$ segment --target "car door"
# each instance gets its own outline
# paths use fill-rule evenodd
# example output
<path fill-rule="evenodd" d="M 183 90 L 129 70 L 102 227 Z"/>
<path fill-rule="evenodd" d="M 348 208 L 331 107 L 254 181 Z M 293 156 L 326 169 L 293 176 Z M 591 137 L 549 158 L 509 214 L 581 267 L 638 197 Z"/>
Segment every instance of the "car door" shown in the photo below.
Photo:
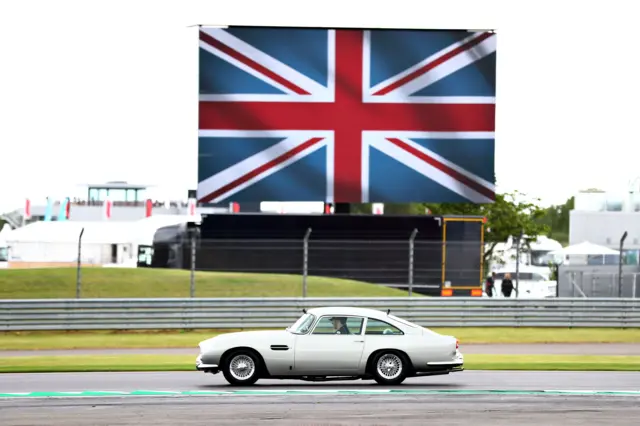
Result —
<path fill-rule="evenodd" d="M 320 318 L 316 326 L 309 334 L 296 336 L 294 374 L 338 375 L 355 374 L 363 369 L 362 358 L 364 347 L 363 324 L 365 318 L 354 316 L 342 316 L 345 320 L 348 331 L 337 334 L 332 321 L 332 316 L 324 316 Z"/>

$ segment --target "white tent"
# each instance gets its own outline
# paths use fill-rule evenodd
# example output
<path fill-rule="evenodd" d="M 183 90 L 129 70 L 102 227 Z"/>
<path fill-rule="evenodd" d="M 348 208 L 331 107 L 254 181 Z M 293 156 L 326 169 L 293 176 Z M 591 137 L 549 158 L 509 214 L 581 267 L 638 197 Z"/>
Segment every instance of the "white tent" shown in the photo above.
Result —
<path fill-rule="evenodd" d="M 618 255 L 620 251 L 611 249 L 607 247 L 595 244 L 586 241 L 581 243 L 570 246 L 565 247 L 562 249 L 554 251 L 550 253 L 564 256 L 571 255 L 581 255 L 585 256 L 592 255 L 600 256 L 607 255 Z"/>
<path fill-rule="evenodd" d="M 130 263 L 137 259 L 138 245 L 152 245 L 155 233 L 160 227 L 175 225 L 193 220 L 198 221 L 202 219 L 198 216 L 193 218 L 186 215 L 159 215 L 130 222 L 110 221 L 78 222 L 72 221 L 39 221 L 11 231 L 2 235 L 11 249 L 11 256 L 14 261 L 35 262 L 73 262 L 77 260 L 78 252 L 78 241 L 83 228 L 81 256 L 83 263 L 97 264 Z"/>

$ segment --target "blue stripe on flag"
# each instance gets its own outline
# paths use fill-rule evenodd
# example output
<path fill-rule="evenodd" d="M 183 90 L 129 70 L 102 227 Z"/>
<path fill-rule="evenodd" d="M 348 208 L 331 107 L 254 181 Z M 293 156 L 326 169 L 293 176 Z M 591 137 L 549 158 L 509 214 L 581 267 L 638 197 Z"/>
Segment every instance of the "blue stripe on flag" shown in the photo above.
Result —
<path fill-rule="evenodd" d="M 199 137 L 198 146 L 198 180 L 202 181 L 244 160 L 249 157 L 258 153 L 282 141 L 285 138 L 250 138 L 208 137 Z"/>
<path fill-rule="evenodd" d="M 256 200 L 267 201 L 321 201 L 325 199 L 327 190 L 326 181 L 326 146 L 292 164 L 244 189 L 235 194 L 225 201 L 246 202 L 252 202 Z"/>
<path fill-rule="evenodd" d="M 385 30 L 372 30 L 371 35 L 371 87 L 413 66 L 441 50 L 473 34 L 465 31 L 449 31 Z"/>
<path fill-rule="evenodd" d="M 278 28 L 232 28 L 228 32 L 258 49 L 291 67 L 310 78 L 323 85 L 327 85 L 328 66 L 327 62 L 328 52 L 327 46 L 328 42 L 328 31 L 324 29 L 300 29 Z"/>
<path fill-rule="evenodd" d="M 426 87 L 411 94 L 414 96 L 495 96 L 496 92 L 496 52 L 489 55 Z"/>
<path fill-rule="evenodd" d="M 370 153 L 369 201 L 373 202 L 380 201 L 386 202 L 405 203 L 415 202 L 415 200 L 436 200 L 440 203 L 469 203 L 469 200 L 446 188 L 372 147 Z"/>
<path fill-rule="evenodd" d="M 284 92 L 250 74 L 201 48 L 200 47 L 199 72 L 199 94 L 284 94 Z"/>
<path fill-rule="evenodd" d="M 492 139 L 418 139 L 410 139 L 417 144 L 437 154 L 464 169 L 492 183 L 495 183 L 495 141 Z"/>

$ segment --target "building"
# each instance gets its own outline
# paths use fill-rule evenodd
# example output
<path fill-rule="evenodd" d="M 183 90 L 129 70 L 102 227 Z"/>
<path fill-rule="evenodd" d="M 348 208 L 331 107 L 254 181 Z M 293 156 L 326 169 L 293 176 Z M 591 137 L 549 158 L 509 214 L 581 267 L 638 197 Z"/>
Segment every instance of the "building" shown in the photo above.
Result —
<path fill-rule="evenodd" d="M 102 265 L 124 264 L 135 265 L 140 250 L 152 246 L 154 237 L 158 229 L 194 220 L 201 220 L 201 214 L 228 213 L 233 205 L 204 207 L 197 207 L 194 199 L 189 199 L 188 194 L 181 200 L 155 200 L 150 186 L 131 184 L 124 182 L 109 182 L 105 184 L 90 184 L 85 186 L 86 197 L 70 197 L 63 200 L 52 200 L 41 205 L 33 204 L 28 198 L 23 207 L 1 216 L 12 229 L 3 231 L 0 240 L 0 267 L 68 266 L 78 260 L 78 242 L 82 229 L 81 260 L 83 264 Z"/>
<path fill-rule="evenodd" d="M 28 198 L 23 207 L 7 213 L 2 216 L 14 229 L 38 221 L 54 221 L 67 220 L 76 222 L 113 221 L 134 221 L 147 217 L 161 215 L 187 215 L 189 210 L 189 198 L 186 193 L 183 200 L 161 200 L 153 199 L 150 195 L 151 186 L 117 181 L 103 184 L 86 184 L 86 197 L 71 197 L 67 200 L 52 200 L 48 203 L 34 205 Z M 201 214 L 225 213 L 230 211 L 231 205 L 224 206 L 199 207 L 195 210 Z"/>
<path fill-rule="evenodd" d="M 600 191 L 582 191 L 575 196 L 575 207 L 570 212 L 569 244 L 573 245 L 586 241 L 618 250 L 621 238 L 626 231 L 627 236 L 624 242 L 624 254 L 627 263 L 638 263 L 638 253 L 640 249 L 640 192 L 633 191 L 616 193 Z"/>
<path fill-rule="evenodd" d="M 79 252 L 81 264 L 94 266 L 117 265 L 136 267 L 140 248 L 151 247 L 158 229 L 188 222 L 190 220 L 201 221 L 200 215 L 191 216 L 185 215 L 159 215 L 132 221 L 37 221 L 3 234 L 2 237 L 8 248 L 8 268 L 76 266 Z"/>

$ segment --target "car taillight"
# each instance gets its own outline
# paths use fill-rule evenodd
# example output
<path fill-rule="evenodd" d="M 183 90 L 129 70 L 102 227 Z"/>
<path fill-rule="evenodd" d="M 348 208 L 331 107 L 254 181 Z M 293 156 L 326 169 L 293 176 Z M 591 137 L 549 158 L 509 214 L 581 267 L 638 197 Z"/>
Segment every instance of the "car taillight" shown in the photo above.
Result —
<path fill-rule="evenodd" d="M 459 349 L 459 340 L 456 340 L 456 349 Z"/>

